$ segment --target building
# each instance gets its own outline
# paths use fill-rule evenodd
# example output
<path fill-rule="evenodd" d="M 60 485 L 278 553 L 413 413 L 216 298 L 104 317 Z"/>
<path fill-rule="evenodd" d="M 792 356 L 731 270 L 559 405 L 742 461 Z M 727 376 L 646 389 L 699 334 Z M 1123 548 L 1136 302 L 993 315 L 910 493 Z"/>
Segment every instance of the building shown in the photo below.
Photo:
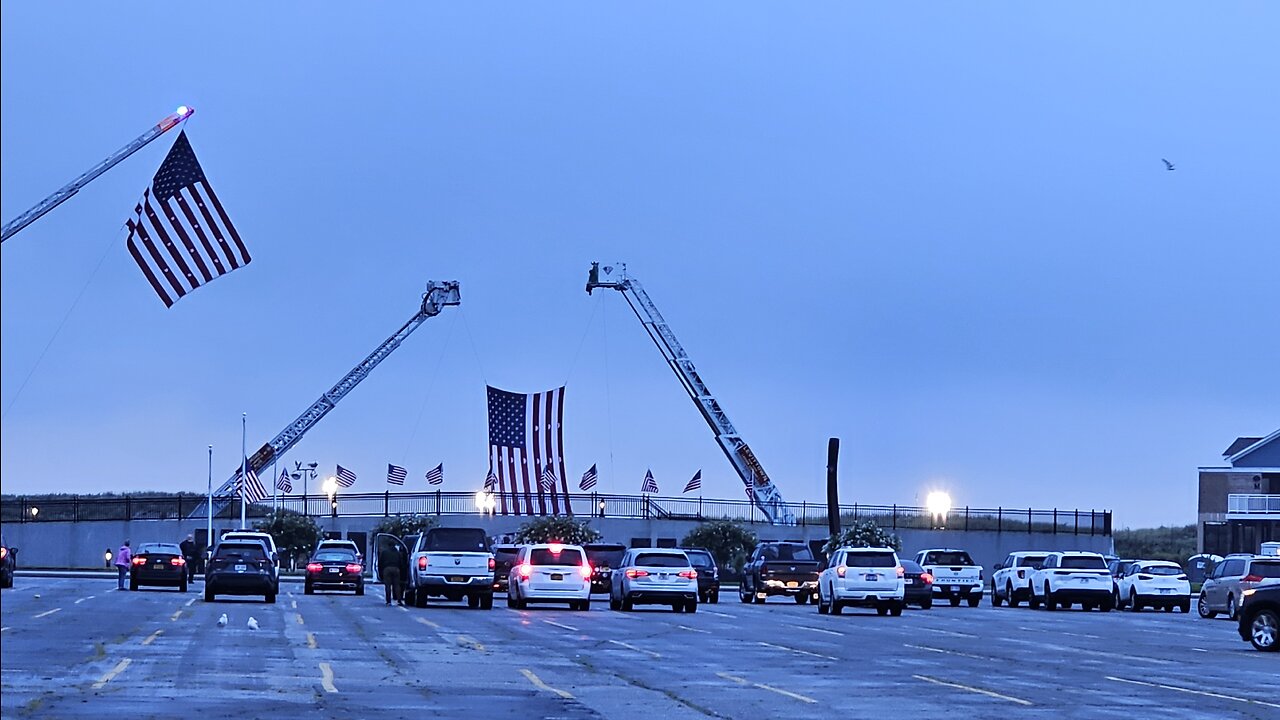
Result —
<path fill-rule="evenodd" d="M 1225 466 L 1199 467 L 1198 518 L 1197 540 L 1201 552 L 1223 555 L 1234 552 L 1259 552 L 1262 542 L 1280 541 L 1280 429 L 1265 437 L 1239 437 L 1223 453 Z"/>

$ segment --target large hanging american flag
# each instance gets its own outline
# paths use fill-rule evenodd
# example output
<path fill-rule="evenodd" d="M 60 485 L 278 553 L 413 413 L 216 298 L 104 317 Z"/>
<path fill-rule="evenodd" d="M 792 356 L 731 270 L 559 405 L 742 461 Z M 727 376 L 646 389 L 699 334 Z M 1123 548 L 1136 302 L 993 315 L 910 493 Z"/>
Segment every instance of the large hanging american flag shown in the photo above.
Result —
<path fill-rule="evenodd" d="M 490 467 L 495 469 L 498 481 L 499 510 L 502 514 L 529 515 L 572 514 L 564 462 L 563 441 L 564 387 L 540 393 L 524 394 L 510 392 L 489 386 L 487 390 L 489 433 Z M 558 482 L 552 482 L 547 490 L 540 481 L 548 467 Z"/>
<path fill-rule="evenodd" d="M 388 463 L 387 483 L 397 485 L 403 485 L 407 476 L 407 472 L 406 468 Z"/>
<path fill-rule="evenodd" d="M 157 294 L 167 307 L 203 284 L 249 263 L 251 258 L 239 235 L 209 183 L 183 131 L 178 137 L 134 211 L 134 217 L 126 222 L 129 232 L 127 243 L 128 250 Z"/>
<path fill-rule="evenodd" d="M 352 487 L 356 481 L 357 477 L 355 473 L 337 464 L 336 477 L 336 481 L 338 485 L 344 488 Z"/>

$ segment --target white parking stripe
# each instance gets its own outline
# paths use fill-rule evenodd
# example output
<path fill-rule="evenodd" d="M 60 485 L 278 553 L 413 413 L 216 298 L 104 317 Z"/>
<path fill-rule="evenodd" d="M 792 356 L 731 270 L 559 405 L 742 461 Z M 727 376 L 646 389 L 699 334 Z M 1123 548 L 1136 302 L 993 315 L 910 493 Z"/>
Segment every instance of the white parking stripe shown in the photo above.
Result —
<path fill-rule="evenodd" d="M 703 609 L 702 612 L 720 617 L 735 619 L 737 616 L 721 612 Z"/>
<path fill-rule="evenodd" d="M 578 628 L 549 620 L 544 620 L 545 623 L 554 626 L 567 630 L 572 631 L 578 631 Z"/>
<path fill-rule="evenodd" d="M 997 661 L 999 659 L 985 656 L 956 651 L 911 644 L 904 644 L 904 647 L 926 651 L 935 653 L 951 655 L 975 659 L 991 661 Z"/>
<path fill-rule="evenodd" d="M 56 608 L 40 613 L 33 617 L 37 619 L 45 617 L 53 614 L 59 612 L 62 608 Z"/>
<path fill-rule="evenodd" d="M 105 674 L 96 682 L 91 686 L 95 689 L 100 689 L 121 673 L 131 664 L 131 658 L 124 658 L 111 670 Z"/>
<path fill-rule="evenodd" d="M 322 674 L 321 680 L 323 688 L 330 693 L 337 693 L 338 691 L 333 682 L 334 678 L 334 674 L 330 664 L 325 662 L 319 663 L 319 668 Z"/>
<path fill-rule="evenodd" d="M 801 625 L 788 625 L 791 627 L 818 633 L 836 636 L 844 636 L 845 633 L 837 631 L 828 630 L 817 628 Z"/>
<path fill-rule="evenodd" d="M 938 685 L 967 691 L 1027 706 L 1033 705 L 1032 702 L 1022 699 L 997 693 L 989 690 L 941 680 L 921 675 L 913 675 L 914 678 Z"/>
<path fill-rule="evenodd" d="M 722 672 L 717 672 L 718 676 L 732 681 L 741 685 L 747 685 L 773 692 L 807 703 L 814 704 L 818 702 L 815 699 L 796 693 L 762 683 L 755 683 L 740 677 L 735 676 Z"/>
<path fill-rule="evenodd" d="M 628 643 L 616 640 L 609 640 L 610 643 L 618 645 L 636 652 L 649 655 L 655 658 L 661 658 L 662 656 L 658 653 L 651 651 L 642 649 Z"/>
<path fill-rule="evenodd" d="M 1280 704 L 1210 692 L 1159 683 L 1154 683 L 1111 676 L 1105 676 L 1109 680 L 1124 683 L 1169 690 L 1215 698 L 1274 708 L 1280 708 Z"/>
<path fill-rule="evenodd" d="M 711 634 L 710 631 L 691 627 L 683 625 L 677 625 L 678 628 L 686 631 L 707 634 Z"/>
<path fill-rule="evenodd" d="M 831 660 L 837 660 L 838 658 L 831 656 L 812 652 L 800 649 L 759 641 L 758 644 L 764 646 L 799 654 Z"/>

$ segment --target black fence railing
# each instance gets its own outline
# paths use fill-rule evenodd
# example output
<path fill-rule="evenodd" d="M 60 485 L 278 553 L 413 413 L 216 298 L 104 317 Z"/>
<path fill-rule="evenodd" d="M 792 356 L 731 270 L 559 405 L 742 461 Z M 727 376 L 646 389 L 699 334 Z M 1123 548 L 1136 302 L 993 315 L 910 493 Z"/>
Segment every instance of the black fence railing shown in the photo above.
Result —
<path fill-rule="evenodd" d="M 925 508 L 902 505 L 851 505 L 840 505 L 841 525 L 868 519 L 887 529 L 985 530 L 999 532 L 1036 532 L 1102 535 L 1112 534 L 1112 514 L 1108 511 L 1070 509 L 956 508 L 940 518 Z M 115 498 L 87 497 L 30 498 L 18 497 L 0 499 L 0 522 L 23 522 L 178 519 L 203 516 L 207 511 L 203 496 L 177 495 Z M 751 523 L 768 523 L 767 518 L 750 501 L 738 500 L 581 493 L 571 496 L 571 514 L 582 517 L 679 520 L 696 521 L 725 519 Z M 437 491 L 338 494 L 338 516 L 379 517 L 402 514 L 463 515 L 481 516 L 474 493 Z M 320 517 L 332 514 L 328 495 L 287 495 L 277 499 L 281 508 Z M 799 526 L 827 526 L 828 512 L 826 503 L 787 503 Z M 268 500 L 246 507 L 246 516 L 257 518 L 270 513 L 273 504 Z M 219 518 L 239 518 L 239 501 L 233 501 L 216 513 Z M 503 503 L 495 503 L 500 515 Z M 565 514 L 562 496 L 561 514 Z"/>

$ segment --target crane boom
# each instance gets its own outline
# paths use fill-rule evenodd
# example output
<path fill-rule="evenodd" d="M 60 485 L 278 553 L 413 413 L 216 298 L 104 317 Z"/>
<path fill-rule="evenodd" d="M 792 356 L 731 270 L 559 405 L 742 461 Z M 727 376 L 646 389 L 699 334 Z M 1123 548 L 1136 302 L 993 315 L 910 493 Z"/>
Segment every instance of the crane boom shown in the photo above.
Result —
<path fill-rule="evenodd" d="M 426 320 L 439 314 L 444 307 L 460 305 L 460 290 L 458 281 L 429 281 L 418 312 L 401 327 L 277 435 L 248 458 L 248 466 L 257 474 L 299 442 L 305 433 L 317 424 L 335 405 L 364 379 L 414 331 Z M 235 495 L 240 471 L 238 466 L 236 472 L 212 494 L 225 504 Z M 204 509 L 197 509 L 196 515 L 202 514 Z"/>
<path fill-rule="evenodd" d="M 134 140 L 103 160 L 67 185 L 55 192 L 27 211 L 4 225 L 0 232 L 0 242 L 6 240 L 77 193 L 80 189 L 191 115 L 195 110 L 187 106 L 181 106 L 176 111 L 160 121 Z"/>
<path fill-rule="evenodd" d="M 656 306 L 636 278 L 629 276 L 623 263 L 608 265 L 593 262 L 586 287 L 589 294 L 596 288 L 616 289 L 621 293 L 715 434 L 717 442 L 745 485 L 753 502 L 773 524 L 795 524 L 795 518 L 749 446 L 740 436 L 722 407 L 704 383 L 687 354 Z"/>

